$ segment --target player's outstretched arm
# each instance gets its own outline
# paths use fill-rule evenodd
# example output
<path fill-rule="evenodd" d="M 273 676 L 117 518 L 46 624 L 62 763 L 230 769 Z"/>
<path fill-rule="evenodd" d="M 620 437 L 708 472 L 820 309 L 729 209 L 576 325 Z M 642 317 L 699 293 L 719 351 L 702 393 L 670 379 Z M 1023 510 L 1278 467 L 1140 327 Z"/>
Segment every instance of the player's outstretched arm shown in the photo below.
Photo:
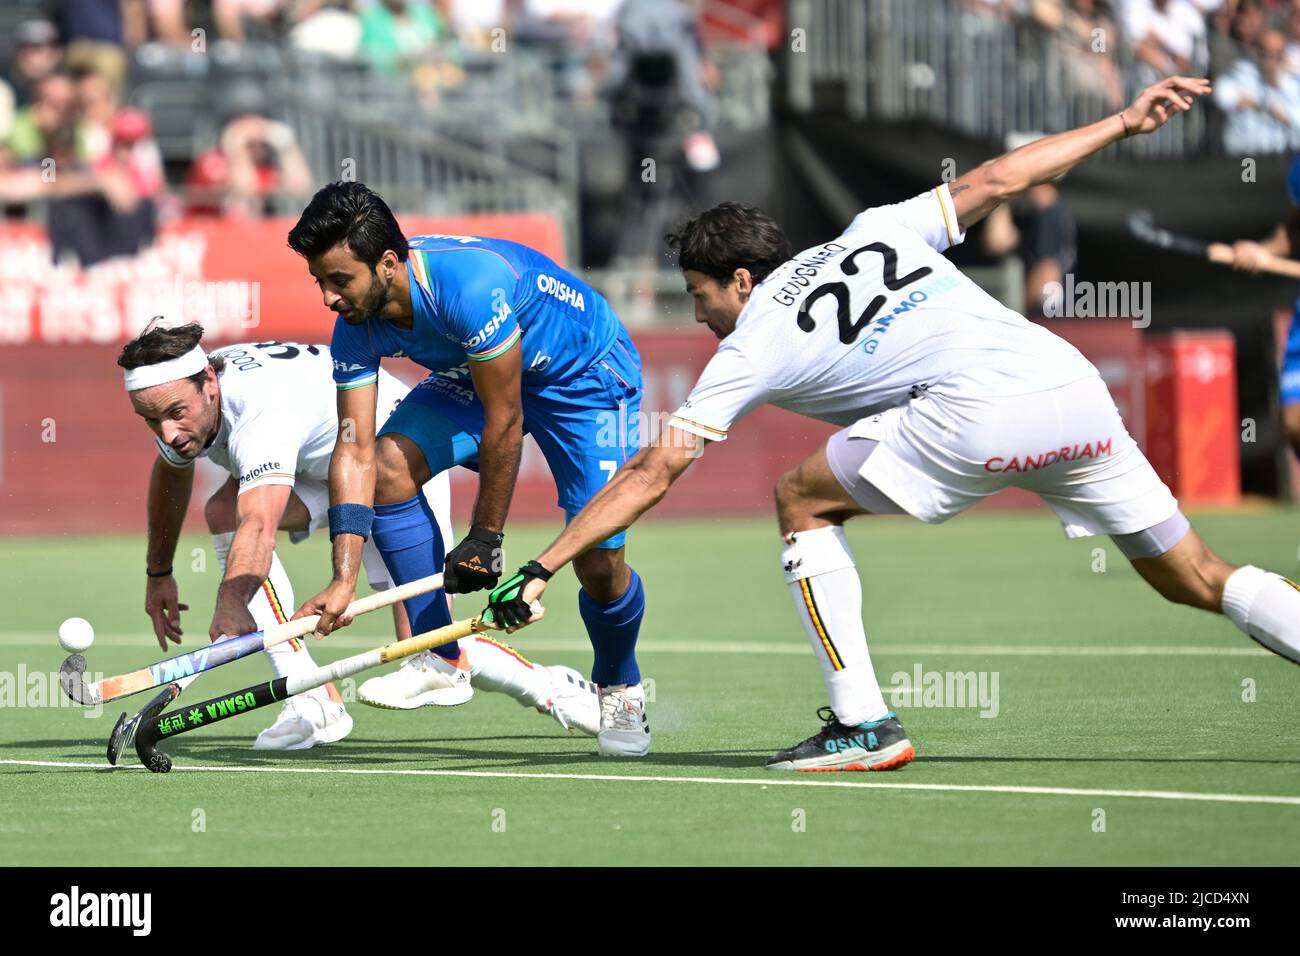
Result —
<path fill-rule="evenodd" d="M 979 221 L 1000 204 L 1022 193 L 1031 187 L 1057 178 L 1091 155 L 1127 136 L 1152 132 L 1160 128 L 1175 114 L 1189 110 L 1195 98 L 1211 93 L 1209 80 L 1174 75 L 1150 86 L 1120 113 L 1084 127 L 1045 137 L 987 162 L 951 183 L 950 191 L 960 225 L 964 230 Z"/>
<path fill-rule="evenodd" d="M 181 636 L 180 612 L 188 609 L 187 605 L 179 603 L 177 584 L 171 572 L 178 540 L 192 491 L 194 468 L 175 469 L 160 457 L 154 462 L 149 485 L 147 501 L 148 525 L 146 611 L 152 621 L 159 645 L 165 652 L 168 640 L 179 644 Z"/>
<path fill-rule="evenodd" d="M 214 641 L 225 635 L 240 635 L 257 630 L 257 625 L 247 606 L 270 572 L 277 534 L 292 490 L 290 485 L 264 484 L 248 490 L 238 496 L 235 534 L 228 557 L 226 571 L 218 591 L 209 637 Z"/>
<path fill-rule="evenodd" d="M 630 459 L 572 520 L 561 535 L 534 561 L 527 564 L 492 592 L 489 601 L 494 626 L 512 631 L 542 619 L 544 612 L 532 613 L 530 604 L 539 599 L 552 574 L 599 543 L 626 529 L 663 498 L 671 485 L 701 454 L 706 440 L 669 425 L 658 444 L 643 450 Z"/>
<path fill-rule="evenodd" d="M 329 467 L 330 511 L 333 577 L 329 586 L 302 605 L 294 617 L 299 618 L 319 614 L 321 618 L 315 631 L 316 637 L 323 637 L 335 629 L 351 623 L 351 618 L 342 613 L 355 596 L 356 582 L 360 571 L 363 546 L 371 528 L 363 516 L 368 512 L 372 521 L 376 478 L 375 449 L 377 381 L 356 387 L 339 389 L 337 403 L 339 428 Z M 355 525 L 352 531 L 340 530 Z"/>

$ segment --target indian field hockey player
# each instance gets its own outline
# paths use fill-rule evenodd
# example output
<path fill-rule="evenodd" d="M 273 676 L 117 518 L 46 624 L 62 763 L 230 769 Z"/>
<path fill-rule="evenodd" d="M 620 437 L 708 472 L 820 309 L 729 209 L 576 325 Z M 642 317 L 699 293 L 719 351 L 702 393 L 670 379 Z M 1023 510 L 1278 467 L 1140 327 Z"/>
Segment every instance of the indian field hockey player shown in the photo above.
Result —
<path fill-rule="evenodd" d="M 448 593 L 467 593 L 492 587 L 499 581 L 504 530 L 527 432 L 535 439 L 554 476 L 560 509 L 574 516 L 637 449 L 641 363 L 631 339 L 606 301 L 592 287 L 530 247 L 490 237 L 433 235 L 406 238 L 384 200 L 359 182 L 338 182 L 322 188 L 313 198 L 288 236 L 289 245 L 304 258 L 334 319 L 332 345 L 339 421 L 355 425 L 351 440 L 337 442 L 329 472 L 333 576 L 329 585 L 300 609 L 299 615 L 321 614 L 317 633 L 328 634 L 354 594 L 360 554 L 372 541 L 398 584 L 444 570 Z M 593 648 L 592 681 L 599 685 L 602 714 L 596 749 L 606 756 L 642 756 L 651 749 L 643 689 L 635 649 L 647 601 L 640 577 L 625 563 L 623 531 L 592 542 L 574 560 L 580 613 Z M 418 491 L 422 484 L 459 464 L 479 471 L 479 488 L 469 532 L 450 550 Z M 381 359 L 405 356 L 431 372 L 383 423 L 375 418 Z M 444 601 L 408 601 L 415 631 L 430 631 L 450 621 Z M 437 652 L 454 662 L 460 651 L 452 645 Z"/>

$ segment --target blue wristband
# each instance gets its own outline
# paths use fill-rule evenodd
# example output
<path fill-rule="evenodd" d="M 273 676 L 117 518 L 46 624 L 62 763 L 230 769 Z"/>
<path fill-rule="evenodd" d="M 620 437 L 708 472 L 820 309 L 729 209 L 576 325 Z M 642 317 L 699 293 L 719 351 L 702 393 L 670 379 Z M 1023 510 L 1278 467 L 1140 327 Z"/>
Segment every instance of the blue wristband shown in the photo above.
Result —
<path fill-rule="evenodd" d="M 332 505 L 328 511 L 328 516 L 331 542 L 338 534 L 356 534 L 366 541 L 369 537 L 375 514 L 373 507 L 351 503 Z"/>

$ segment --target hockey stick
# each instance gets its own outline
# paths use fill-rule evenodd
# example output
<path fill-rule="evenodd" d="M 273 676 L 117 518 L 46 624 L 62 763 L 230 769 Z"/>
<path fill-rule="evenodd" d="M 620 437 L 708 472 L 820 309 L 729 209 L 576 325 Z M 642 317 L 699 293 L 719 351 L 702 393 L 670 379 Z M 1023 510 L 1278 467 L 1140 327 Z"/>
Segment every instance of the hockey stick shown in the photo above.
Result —
<path fill-rule="evenodd" d="M 1235 257 L 1231 246 L 1224 243 L 1201 240 L 1175 233 L 1156 225 L 1150 210 L 1138 209 L 1129 214 L 1127 222 L 1130 233 L 1143 242 L 1172 252 L 1194 256 L 1221 265 L 1232 265 Z M 1294 278 L 1300 278 L 1300 261 L 1268 254 L 1255 271 L 1268 273 Z"/>
<path fill-rule="evenodd" d="M 61 686 L 73 701 L 88 706 L 111 701 L 169 683 L 188 675 L 203 672 L 311 632 L 319 621 L 319 615 L 288 621 L 264 630 L 227 638 L 198 649 L 128 673 L 88 683 L 82 678 L 87 664 L 82 654 L 71 654 L 61 665 L 59 674 Z M 442 587 L 443 575 L 439 573 L 361 598 L 348 605 L 345 614 L 354 617 Z"/>
<path fill-rule="evenodd" d="M 162 692 L 153 698 L 136 714 L 128 719 L 127 712 L 121 713 L 111 733 L 107 746 L 107 758 L 110 765 L 116 765 L 122 751 L 133 744 L 136 733 L 146 713 L 156 714 L 178 697 L 183 688 L 180 683 L 174 682 L 166 686 Z"/>
<path fill-rule="evenodd" d="M 168 773 L 173 764 L 167 754 L 157 749 L 157 743 L 161 740 L 284 700 L 334 680 L 339 680 L 365 670 L 455 641 L 486 629 L 481 616 L 458 622 L 337 661 L 296 677 L 280 678 L 174 710 L 165 714 L 160 713 L 167 702 L 160 696 L 141 715 L 141 721 L 135 737 L 135 749 L 141 763 L 153 773 Z"/>

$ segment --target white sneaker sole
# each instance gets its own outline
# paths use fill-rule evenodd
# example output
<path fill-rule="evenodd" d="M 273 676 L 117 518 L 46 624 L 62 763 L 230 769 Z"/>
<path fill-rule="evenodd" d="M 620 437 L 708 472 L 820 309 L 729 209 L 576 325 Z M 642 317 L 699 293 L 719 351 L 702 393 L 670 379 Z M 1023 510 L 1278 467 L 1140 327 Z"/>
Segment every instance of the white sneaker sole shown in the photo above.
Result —
<path fill-rule="evenodd" d="M 822 757 L 793 761 L 789 760 L 766 765 L 766 769 L 773 771 L 859 771 L 892 770 L 909 763 L 915 756 L 915 749 L 907 738 L 874 752 L 857 748 Z"/>
<path fill-rule="evenodd" d="M 404 699 L 383 698 L 367 694 L 364 684 L 358 692 L 358 700 L 362 703 L 375 708 L 394 710 L 412 710 L 427 706 L 456 706 L 469 702 L 473 696 L 473 687 L 467 684 L 463 687 L 447 688 L 438 688 Z"/>
<path fill-rule="evenodd" d="M 346 738 L 353 730 L 353 718 L 345 712 L 341 718 L 315 730 L 312 734 L 304 738 L 299 738 L 288 744 L 279 744 L 273 738 L 265 743 L 263 735 L 259 735 L 254 742 L 253 749 L 268 751 L 292 751 L 310 749 L 318 744 L 333 743 Z"/>
<path fill-rule="evenodd" d="M 651 747 L 651 735 L 647 733 L 602 732 L 597 735 L 598 751 L 601 756 L 620 757 L 643 757 L 649 754 Z"/>

